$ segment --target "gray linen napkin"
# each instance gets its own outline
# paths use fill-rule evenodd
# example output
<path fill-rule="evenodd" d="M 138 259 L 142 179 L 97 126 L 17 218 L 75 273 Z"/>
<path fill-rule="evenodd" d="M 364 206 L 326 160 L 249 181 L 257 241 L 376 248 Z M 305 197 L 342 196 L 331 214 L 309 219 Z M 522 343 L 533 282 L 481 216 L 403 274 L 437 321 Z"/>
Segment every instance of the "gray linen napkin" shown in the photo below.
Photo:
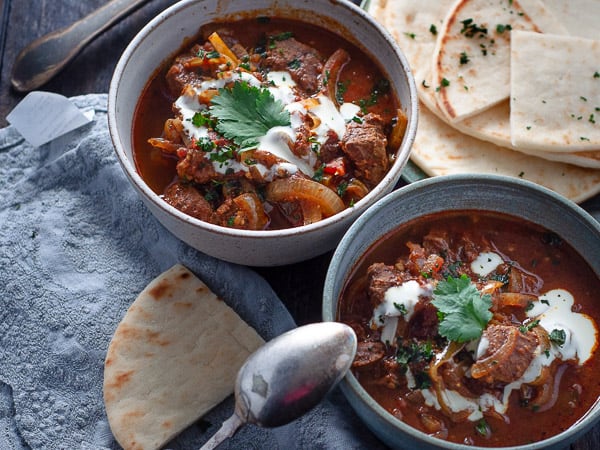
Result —
<path fill-rule="evenodd" d="M 131 302 L 150 280 L 177 262 L 184 264 L 202 279 L 267 340 L 295 326 L 293 319 L 267 283 L 252 270 L 209 257 L 190 248 L 174 237 L 152 217 L 127 181 L 114 155 L 106 124 L 106 94 L 76 97 L 71 100 L 80 108 L 92 107 L 97 111 L 94 122 L 56 141 L 36 149 L 27 144 L 11 126 L 0 131 L 0 449 L 118 449 L 106 419 L 102 397 L 103 362 L 108 344 L 115 329 Z M 355 416 L 337 389 L 320 405 L 304 417 L 286 426 L 267 430 L 247 425 L 221 447 L 227 449 L 319 449 L 384 448 Z M 233 411 L 234 397 L 230 397 L 168 445 L 173 449 L 195 449 L 210 437 Z"/>

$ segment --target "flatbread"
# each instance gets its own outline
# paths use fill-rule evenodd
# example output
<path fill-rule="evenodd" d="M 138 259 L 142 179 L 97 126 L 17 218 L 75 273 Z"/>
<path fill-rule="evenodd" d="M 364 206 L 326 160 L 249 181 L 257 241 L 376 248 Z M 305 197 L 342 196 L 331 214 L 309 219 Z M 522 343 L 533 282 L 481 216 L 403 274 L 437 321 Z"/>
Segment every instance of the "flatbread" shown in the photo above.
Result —
<path fill-rule="evenodd" d="M 104 371 L 104 400 L 110 427 L 116 439 L 125 450 L 143 450 L 158 449 L 232 393 L 237 372 L 248 356 L 264 343 L 263 339 L 230 308 L 213 294 L 206 285 L 184 266 L 176 265 L 152 281 L 139 295 L 129 309 L 117 328 L 108 349 Z"/>
<path fill-rule="evenodd" d="M 508 149 L 468 136 L 445 123 L 421 104 L 417 134 L 412 149 L 411 159 L 429 176 L 436 176 L 449 174 L 478 173 L 506 175 L 531 181 L 553 190 L 576 202 L 582 202 L 600 192 L 600 171 L 557 162 L 550 161 Z"/>
<path fill-rule="evenodd" d="M 456 4 L 456 0 L 426 0 L 422 2 L 418 0 L 370 0 L 369 11 L 381 24 L 385 26 L 399 44 L 408 60 L 414 75 L 420 100 L 433 112 L 444 121 L 462 132 L 478 139 L 494 143 L 498 146 L 510 148 L 550 160 L 594 168 L 600 168 L 600 148 L 596 151 L 580 151 L 576 150 L 548 152 L 544 145 L 527 148 L 517 148 L 512 145 L 511 137 L 509 100 L 507 99 L 494 106 L 460 121 L 451 122 L 438 106 L 434 92 L 436 88 L 431 77 L 432 57 L 443 22 L 450 8 Z M 573 28 L 578 28 L 573 24 L 581 17 L 600 9 L 600 2 L 596 0 L 577 0 L 566 2 L 559 0 L 544 0 L 544 4 L 558 17 Z M 593 33 L 591 22 L 589 19 L 582 21 L 581 35 L 588 35 Z M 598 34 L 597 24 L 593 30 Z"/>
<path fill-rule="evenodd" d="M 522 0 L 511 2 L 504 0 L 457 0 L 448 11 L 436 40 L 431 69 L 433 86 L 436 90 L 436 100 L 439 107 L 450 122 L 456 122 L 481 112 L 509 98 L 510 94 L 510 32 L 518 29 L 547 33 L 566 34 L 566 30 L 549 11 L 540 0 Z"/>
<path fill-rule="evenodd" d="M 510 122 L 512 142 L 515 147 L 525 149 L 542 147 L 547 151 L 579 151 L 600 149 L 600 41 L 571 36 L 562 36 L 521 31 L 513 31 L 511 50 L 511 77 Z"/>
<path fill-rule="evenodd" d="M 370 0 L 369 11 L 395 38 L 406 57 L 414 75 L 420 101 L 420 122 L 411 158 L 429 177 L 451 173 L 494 173 L 525 178 L 555 190 L 578 202 L 584 201 L 600 191 L 600 181 L 598 172 L 586 168 L 600 168 L 600 151 L 569 152 L 546 152 L 541 149 L 528 149 L 526 154 L 516 152 L 511 143 L 508 99 L 480 113 L 458 122 L 450 123 L 438 107 L 434 95 L 435 87 L 431 79 L 432 57 L 438 34 L 448 10 L 455 0 Z M 572 167 L 573 163 L 585 168 Z M 572 8 L 569 13 L 576 14 Z"/>
<path fill-rule="evenodd" d="M 477 115 L 450 125 L 455 129 L 469 136 L 494 144 L 499 147 L 521 152 L 538 158 L 575 165 L 586 168 L 600 169 L 600 150 L 558 152 L 542 150 L 535 146 L 531 148 L 518 148 L 511 143 L 510 124 L 510 112 L 509 99 Z M 441 120 L 445 122 L 445 118 L 437 106 L 431 90 L 423 89 L 419 96 L 424 106 L 436 115 Z"/>
<path fill-rule="evenodd" d="M 552 12 L 555 17 L 560 18 L 561 23 L 565 26 L 570 35 L 593 39 L 600 39 L 600 28 L 599 24 L 600 12 L 600 1 L 596 0 L 542 0 L 547 8 Z"/>

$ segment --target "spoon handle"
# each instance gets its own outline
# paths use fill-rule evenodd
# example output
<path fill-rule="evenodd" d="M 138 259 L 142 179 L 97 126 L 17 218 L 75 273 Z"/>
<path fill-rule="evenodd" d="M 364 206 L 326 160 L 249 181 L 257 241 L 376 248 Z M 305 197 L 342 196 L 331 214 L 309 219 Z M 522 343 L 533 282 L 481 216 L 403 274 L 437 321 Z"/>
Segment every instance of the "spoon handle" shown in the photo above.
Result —
<path fill-rule="evenodd" d="M 20 52 L 15 61 L 11 77 L 11 83 L 17 91 L 26 92 L 37 88 L 51 79 L 87 45 L 100 34 L 149 0 L 112 0 L 73 24 L 36 39 Z"/>
<path fill-rule="evenodd" d="M 221 443 L 235 434 L 235 433 L 240 427 L 244 422 L 240 419 L 238 415 L 234 413 L 230 418 L 223 422 L 222 427 L 198 450 L 212 450 L 216 448 Z"/>

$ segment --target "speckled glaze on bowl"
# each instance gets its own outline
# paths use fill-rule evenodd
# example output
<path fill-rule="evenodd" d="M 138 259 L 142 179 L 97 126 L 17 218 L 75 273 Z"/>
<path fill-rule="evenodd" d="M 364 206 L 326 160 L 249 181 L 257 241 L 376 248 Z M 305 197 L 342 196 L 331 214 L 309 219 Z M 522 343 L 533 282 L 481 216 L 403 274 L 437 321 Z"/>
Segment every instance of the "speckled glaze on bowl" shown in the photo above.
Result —
<path fill-rule="evenodd" d="M 579 252 L 600 277 L 600 223 L 576 204 L 547 189 L 521 179 L 490 175 L 454 175 L 427 179 L 402 188 L 381 199 L 355 222 L 341 240 L 332 259 L 325 282 L 323 300 L 323 321 L 336 320 L 338 298 L 347 279 L 357 261 L 375 242 L 401 224 L 426 214 L 459 209 L 485 210 L 509 214 L 543 226 L 559 235 Z M 432 437 L 409 426 L 390 414 L 369 396 L 350 372 L 339 385 L 353 408 L 371 430 L 390 447 L 400 449 L 444 449 L 461 450 L 491 448 L 456 444 Z M 600 404 L 598 399 L 592 409 L 577 423 L 567 430 L 546 440 L 525 445 L 501 448 L 517 450 L 554 449 L 564 448 L 588 431 L 600 418 Z"/>
<path fill-rule="evenodd" d="M 164 226 L 184 242 L 205 253 L 235 263 L 256 266 L 276 266 L 305 260 L 333 249 L 343 234 L 351 224 L 365 209 L 394 188 L 408 159 L 416 131 L 418 103 L 415 84 L 406 59 L 391 36 L 365 12 L 347 0 L 183 0 L 163 12 L 142 29 L 126 49 L 117 65 L 110 85 L 108 101 L 108 115 L 109 129 L 118 158 L 127 176 L 149 209 Z M 185 38 L 195 36 L 202 25 L 218 19 L 252 18 L 260 16 L 275 16 L 301 20 L 322 26 L 336 32 L 359 46 L 374 58 L 382 62 L 380 66 L 390 81 L 391 87 L 397 94 L 408 120 L 407 130 L 392 167 L 383 180 L 364 198 L 351 208 L 314 224 L 285 230 L 251 231 L 231 229 L 206 223 L 185 214 L 166 203 L 148 187 L 137 172 L 132 158 L 132 120 L 138 99 L 149 77 L 159 65 L 180 48 Z"/>

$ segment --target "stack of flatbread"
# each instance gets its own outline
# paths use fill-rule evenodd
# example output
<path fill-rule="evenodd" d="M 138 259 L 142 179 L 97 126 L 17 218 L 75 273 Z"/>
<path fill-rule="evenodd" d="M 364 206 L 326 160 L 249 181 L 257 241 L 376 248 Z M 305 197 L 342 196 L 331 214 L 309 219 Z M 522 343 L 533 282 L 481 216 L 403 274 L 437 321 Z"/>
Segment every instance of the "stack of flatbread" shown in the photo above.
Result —
<path fill-rule="evenodd" d="M 600 24 L 600 0 L 371 0 L 368 10 L 394 37 L 407 58 L 414 75 L 421 105 L 417 136 L 413 147 L 412 160 L 429 176 L 457 173 L 495 173 L 524 178 L 545 186 L 579 203 L 600 191 Z"/>

